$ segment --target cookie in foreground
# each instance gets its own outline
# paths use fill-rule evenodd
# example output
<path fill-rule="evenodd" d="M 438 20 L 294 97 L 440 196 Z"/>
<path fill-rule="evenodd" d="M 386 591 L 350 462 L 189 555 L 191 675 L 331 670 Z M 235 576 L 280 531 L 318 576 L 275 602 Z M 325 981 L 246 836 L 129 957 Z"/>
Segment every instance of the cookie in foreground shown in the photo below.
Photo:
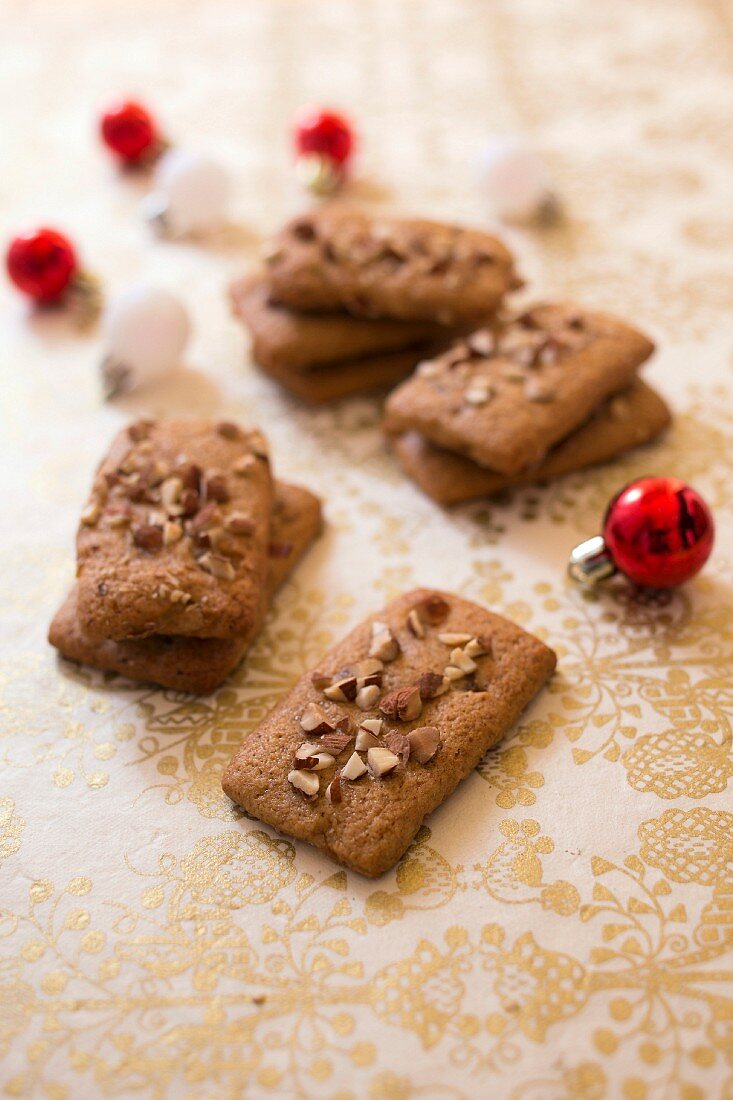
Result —
<path fill-rule="evenodd" d="M 417 588 L 366 619 L 324 657 L 317 670 L 304 676 L 238 749 L 224 773 L 223 790 L 248 813 L 289 836 L 308 841 L 345 866 L 372 878 L 386 872 L 404 854 L 426 816 L 439 806 L 512 726 L 555 669 L 556 656 L 543 642 L 506 619 L 454 594 Z"/>

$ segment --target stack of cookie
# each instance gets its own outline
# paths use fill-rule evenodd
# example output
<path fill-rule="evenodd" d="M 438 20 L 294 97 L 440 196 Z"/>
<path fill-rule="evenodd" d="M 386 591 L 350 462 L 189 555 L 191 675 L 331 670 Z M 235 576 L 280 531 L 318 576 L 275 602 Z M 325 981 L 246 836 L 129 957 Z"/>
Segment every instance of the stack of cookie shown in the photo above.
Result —
<path fill-rule="evenodd" d="M 439 357 L 421 363 L 414 375 L 393 391 L 386 404 L 385 427 L 404 469 L 427 494 L 441 504 L 452 504 L 492 494 L 512 485 L 543 481 L 612 458 L 657 436 L 670 423 L 670 413 L 662 398 L 637 377 L 638 368 L 653 352 L 653 344 L 645 335 L 613 316 L 565 304 L 541 305 L 461 339 Z"/>
<path fill-rule="evenodd" d="M 312 403 L 323 403 L 359 392 L 392 386 L 406 377 L 421 360 L 451 343 L 459 335 L 492 318 L 507 293 L 521 284 L 514 271 L 513 258 L 501 242 L 486 233 L 423 220 L 376 217 L 336 204 L 293 219 L 276 235 L 267 250 L 265 271 L 236 282 L 230 290 L 234 311 L 250 332 L 255 363 L 294 395 Z"/>
<path fill-rule="evenodd" d="M 305 489 L 273 480 L 264 437 L 232 423 L 197 420 L 138 421 L 119 433 L 98 470 L 77 536 L 77 582 L 51 624 L 49 639 L 64 657 L 135 679 L 189 692 L 206 693 L 215 689 L 239 663 L 261 627 L 273 595 L 319 532 L 321 519 L 319 499 Z"/>

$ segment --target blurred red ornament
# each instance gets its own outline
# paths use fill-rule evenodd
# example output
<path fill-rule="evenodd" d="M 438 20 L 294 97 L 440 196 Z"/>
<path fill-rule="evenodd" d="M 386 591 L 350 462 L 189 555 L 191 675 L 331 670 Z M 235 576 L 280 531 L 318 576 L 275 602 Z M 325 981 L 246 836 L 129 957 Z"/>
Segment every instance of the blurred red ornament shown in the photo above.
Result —
<path fill-rule="evenodd" d="M 714 540 L 714 523 L 712 515 L 704 500 L 696 491 L 677 478 L 645 477 L 629 484 L 612 499 L 604 517 L 602 534 L 585 541 L 573 550 L 569 564 L 570 576 L 582 583 L 593 584 L 619 570 L 638 586 L 665 589 L 684 583 L 698 573 L 710 555 Z"/>
<path fill-rule="evenodd" d="M 11 242 L 7 251 L 6 263 L 9 276 L 18 289 L 35 301 L 46 303 L 57 301 L 68 289 L 78 269 L 76 253 L 72 243 L 62 234 L 50 228 L 41 228 L 27 234 L 15 237 Z"/>
<path fill-rule="evenodd" d="M 339 165 L 344 165 L 352 152 L 354 140 L 351 126 L 345 118 L 337 113 L 312 106 L 305 106 L 297 112 L 294 121 L 294 136 L 297 156 L 306 153 L 316 153 L 328 156 Z"/>
<path fill-rule="evenodd" d="M 296 113 L 293 124 L 293 134 L 296 156 L 296 171 L 301 182 L 312 190 L 323 194 L 334 190 L 343 180 L 354 146 L 354 135 L 350 123 L 342 116 L 337 113 L 313 106 L 305 106 Z"/>
<path fill-rule="evenodd" d="M 128 100 L 114 103 L 102 114 L 100 122 L 100 131 L 102 139 L 111 151 L 124 163 L 134 165 L 150 159 L 160 151 L 163 145 L 156 122 L 148 110 L 137 101 Z"/>

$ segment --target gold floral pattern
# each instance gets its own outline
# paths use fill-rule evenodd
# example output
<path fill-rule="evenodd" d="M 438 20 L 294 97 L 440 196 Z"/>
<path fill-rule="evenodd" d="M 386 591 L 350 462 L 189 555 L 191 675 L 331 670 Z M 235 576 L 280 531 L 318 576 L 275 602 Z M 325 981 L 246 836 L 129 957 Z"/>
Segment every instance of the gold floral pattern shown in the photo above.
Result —
<path fill-rule="evenodd" d="M 15 52 L 0 128 L 9 221 L 54 199 L 59 217 L 104 244 L 104 278 L 123 284 L 140 245 L 162 279 L 196 308 L 191 366 L 162 387 L 101 408 L 91 365 L 100 352 L 63 311 L 2 311 L 3 468 L 11 471 L 0 553 L 0 1092 L 8 1096 L 229 1100 L 286 1096 L 304 1100 L 616 1100 L 733 1100 L 733 755 L 733 617 L 730 248 L 733 225 L 724 184 L 732 168 L 730 15 L 723 0 L 683 0 L 675 5 L 632 4 L 608 11 L 573 0 L 562 8 L 534 1 L 432 0 L 381 4 L 212 0 L 195 11 L 190 0 L 172 6 L 39 3 L 31 34 L 22 4 L 8 7 L 2 27 Z M 325 93 L 324 78 L 364 131 L 364 159 L 350 186 L 352 197 L 487 223 L 486 199 L 469 163 L 492 131 L 520 131 L 544 149 L 566 213 L 554 227 L 505 229 L 537 296 L 576 296 L 636 319 L 658 342 L 647 374 L 674 406 L 675 422 L 663 440 L 604 466 L 445 513 L 402 477 L 381 436 L 378 397 L 307 410 L 242 362 L 241 333 L 228 317 L 222 285 L 256 258 L 261 228 L 278 223 L 292 202 L 275 135 L 295 104 Z M 366 611 L 414 584 L 436 584 L 480 600 L 546 638 L 559 652 L 558 674 L 513 730 L 423 828 L 393 874 L 363 881 L 245 817 L 222 794 L 218 777 L 231 751 L 304 670 Z M 267 427 L 279 475 L 306 483 L 326 499 L 326 532 L 280 593 L 245 665 L 220 690 L 202 700 L 146 688 L 58 660 L 45 644 L 45 626 L 71 577 L 73 525 L 93 464 L 124 416 L 162 409 L 256 419 Z M 127 177 L 89 197 L 101 165 L 93 143 L 81 141 L 61 161 L 59 118 L 75 127 L 91 89 L 125 82 L 133 55 L 170 120 L 225 151 L 239 178 L 235 226 L 193 247 L 135 240 L 140 184 Z M 620 581 L 591 596 L 568 585 L 563 576 L 569 546 L 597 530 L 608 498 L 627 480 L 647 472 L 677 474 L 700 488 L 715 510 L 719 542 L 706 572 L 679 592 L 643 597 Z M 39 113 L 16 91 L 28 59 L 51 110 Z M 148 65 L 152 39 L 177 46 Z"/>

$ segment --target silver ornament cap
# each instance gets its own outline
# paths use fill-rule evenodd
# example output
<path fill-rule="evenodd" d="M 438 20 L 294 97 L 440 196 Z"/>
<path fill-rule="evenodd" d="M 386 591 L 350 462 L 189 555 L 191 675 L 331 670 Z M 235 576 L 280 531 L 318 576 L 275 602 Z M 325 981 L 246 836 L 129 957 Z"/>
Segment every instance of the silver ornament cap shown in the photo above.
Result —
<path fill-rule="evenodd" d="M 590 588 L 616 573 L 617 569 L 608 551 L 604 538 L 600 535 L 596 535 L 575 546 L 570 555 L 567 570 L 571 579 L 577 583 Z"/>

